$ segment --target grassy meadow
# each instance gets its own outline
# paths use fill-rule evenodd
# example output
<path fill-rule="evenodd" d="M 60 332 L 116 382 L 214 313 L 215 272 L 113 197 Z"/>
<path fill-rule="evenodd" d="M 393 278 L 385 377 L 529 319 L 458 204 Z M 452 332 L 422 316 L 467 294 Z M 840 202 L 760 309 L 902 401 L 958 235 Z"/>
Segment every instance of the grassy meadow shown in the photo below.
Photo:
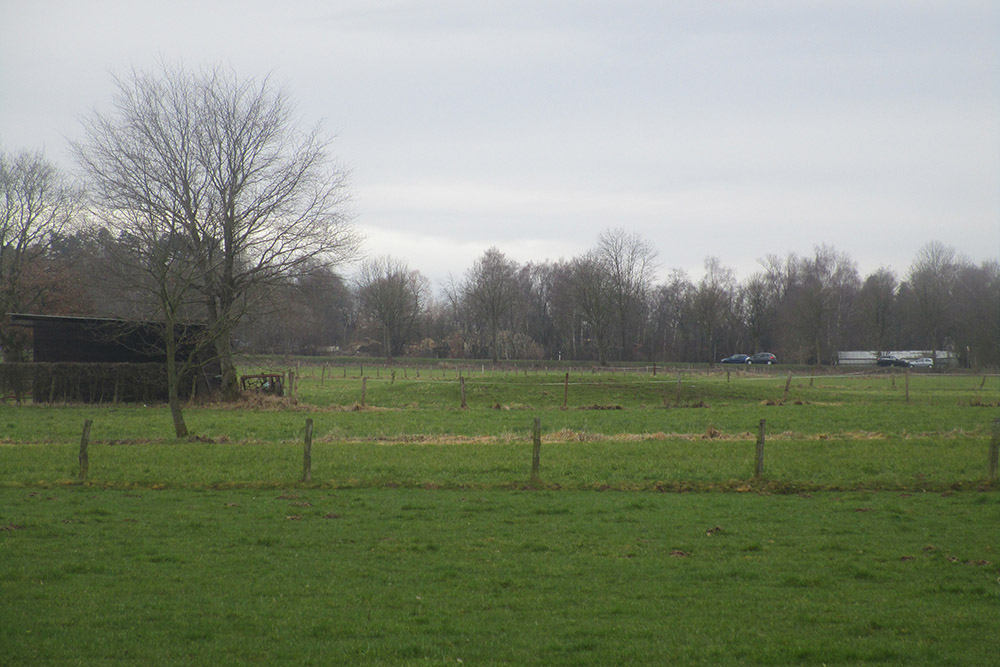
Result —
<path fill-rule="evenodd" d="M 879 371 L 823 375 L 780 367 L 731 370 L 657 369 L 657 373 L 513 369 L 377 366 L 274 365 L 247 368 L 255 372 L 295 369 L 301 381 L 293 397 L 251 397 L 239 405 L 191 404 L 184 411 L 193 437 L 174 440 L 168 411 L 161 405 L 0 405 L 0 664 L 188 663 L 383 664 L 993 664 L 1000 645 L 994 626 L 1000 611 L 1000 496 L 986 478 L 992 423 L 1000 414 L 1000 376 Z M 92 419 L 87 480 L 78 480 L 83 420 Z M 305 420 L 312 419 L 311 481 L 302 481 Z M 531 477 L 533 419 L 541 423 L 540 475 Z M 766 429 L 763 476 L 753 476 L 760 420 Z"/>

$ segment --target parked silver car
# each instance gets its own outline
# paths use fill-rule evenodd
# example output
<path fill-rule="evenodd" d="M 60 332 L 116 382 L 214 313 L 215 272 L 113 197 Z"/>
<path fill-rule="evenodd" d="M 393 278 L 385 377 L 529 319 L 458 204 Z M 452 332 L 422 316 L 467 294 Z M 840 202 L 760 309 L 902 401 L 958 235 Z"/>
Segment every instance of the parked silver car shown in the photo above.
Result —
<path fill-rule="evenodd" d="M 933 358 L 920 358 L 918 359 L 910 360 L 909 365 L 915 368 L 933 368 Z"/>

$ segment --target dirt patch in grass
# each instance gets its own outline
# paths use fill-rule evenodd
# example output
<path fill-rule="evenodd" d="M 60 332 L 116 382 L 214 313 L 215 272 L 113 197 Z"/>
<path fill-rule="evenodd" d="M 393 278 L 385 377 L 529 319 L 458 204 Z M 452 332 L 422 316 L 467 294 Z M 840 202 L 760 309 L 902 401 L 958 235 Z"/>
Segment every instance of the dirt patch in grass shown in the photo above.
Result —
<path fill-rule="evenodd" d="M 400 409 L 368 405 L 362 405 L 357 402 L 345 405 L 337 405 L 319 406 L 301 403 L 292 397 L 281 397 L 263 394 L 247 393 L 242 395 L 236 401 L 201 403 L 198 407 L 212 410 L 274 412 L 309 412 L 313 413 L 332 412 L 354 412 L 358 411 L 375 412 L 382 412 L 396 411 Z"/>
<path fill-rule="evenodd" d="M 599 434 L 593 434 L 564 428 L 552 433 L 542 436 L 542 442 L 592 442 L 602 440 L 607 438 Z"/>
<path fill-rule="evenodd" d="M 978 397 L 976 397 L 969 400 L 968 405 L 974 407 L 1000 407 L 1000 401 L 985 401 Z M 958 405 L 962 405 L 960 402 Z"/>

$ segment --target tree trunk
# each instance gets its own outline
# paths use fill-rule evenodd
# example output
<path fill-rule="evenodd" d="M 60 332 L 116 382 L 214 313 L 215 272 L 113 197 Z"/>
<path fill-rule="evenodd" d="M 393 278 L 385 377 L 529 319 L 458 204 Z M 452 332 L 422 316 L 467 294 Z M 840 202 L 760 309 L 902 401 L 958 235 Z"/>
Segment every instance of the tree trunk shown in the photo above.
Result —
<path fill-rule="evenodd" d="M 215 346 L 220 365 L 221 373 L 221 382 L 220 389 L 222 393 L 222 398 L 227 401 L 231 401 L 236 400 L 239 396 L 239 387 L 237 375 L 233 359 L 232 347 L 230 338 L 228 332 L 223 332 L 216 340 Z"/>
<path fill-rule="evenodd" d="M 188 436 L 188 431 L 183 415 L 178 392 L 179 378 L 178 365 L 176 359 L 176 344 L 173 320 L 169 318 L 165 325 L 164 334 L 166 361 L 168 403 L 175 430 L 176 438 L 183 438 Z"/>

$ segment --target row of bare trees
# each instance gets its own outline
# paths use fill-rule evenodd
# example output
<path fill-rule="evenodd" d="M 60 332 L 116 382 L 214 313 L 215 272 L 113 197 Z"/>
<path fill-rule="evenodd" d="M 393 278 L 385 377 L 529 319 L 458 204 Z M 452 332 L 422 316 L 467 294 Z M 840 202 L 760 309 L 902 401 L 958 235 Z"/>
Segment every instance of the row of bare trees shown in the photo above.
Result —
<path fill-rule="evenodd" d="M 712 362 L 734 352 L 771 351 L 787 362 L 831 363 L 839 350 L 952 350 L 969 367 L 1000 366 L 1000 267 L 995 260 L 974 264 L 938 241 L 925 244 L 902 276 L 886 266 L 863 277 L 848 256 L 828 246 L 818 246 L 811 255 L 767 256 L 758 271 L 744 280 L 710 256 L 698 281 L 677 270 L 656 282 L 656 250 L 638 235 L 616 228 L 601 234 L 592 250 L 572 259 L 520 265 L 495 248 L 488 248 L 460 279 L 447 282 L 436 300 L 425 277 L 398 258 L 378 257 L 366 261 L 350 280 L 317 259 L 256 284 L 241 297 L 238 321 L 229 333 L 240 350 L 283 353 L 362 352 L 390 357 L 406 354 L 501 360 L 519 358 L 591 360 L 603 363 L 625 360 Z M 3 230 L 6 239 L 0 261 L 6 310 L 75 313 L 166 319 L 170 315 L 198 319 L 208 310 L 199 303 L 200 279 L 187 258 L 193 253 L 176 230 L 143 240 L 144 225 L 104 226 L 70 232 L 69 221 L 79 207 L 79 192 L 63 185 L 48 188 L 59 196 L 31 226 L 49 231 L 17 231 L 26 218 L 7 196 Z M 5 185 L 10 191 L 14 162 L 44 162 L 36 153 L 3 158 Z M 6 358 L 24 358 L 11 328 L 0 326 Z M 156 301 L 156 287 L 172 289 L 161 294 L 191 296 L 190 301 Z M 133 261 L 145 256 L 147 271 L 164 270 L 162 274 L 144 275 Z"/>
<path fill-rule="evenodd" d="M 715 257 L 705 259 L 703 276 L 694 282 L 682 271 L 672 271 L 664 282 L 655 283 L 652 268 L 656 253 L 643 239 L 619 229 L 603 233 L 594 249 L 570 261 L 517 266 L 507 261 L 505 272 L 514 277 L 507 293 L 504 326 L 488 335 L 493 358 L 498 356 L 493 340 L 528 341 L 529 345 L 509 345 L 510 356 L 585 359 L 713 362 L 732 353 L 768 351 L 791 363 L 833 364 L 839 350 L 951 350 L 968 366 L 1000 366 L 1000 261 L 990 260 L 976 265 L 938 241 L 924 245 L 903 277 L 884 267 L 862 278 L 853 259 L 829 246 L 819 245 L 810 256 L 767 256 L 758 272 L 741 281 Z M 465 281 L 446 290 L 447 325 L 463 334 L 466 354 L 486 356 L 482 327 L 489 321 L 478 315 L 477 280 L 485 267 L 482 260 L 471 269 Z M 507 260 L 493 248 L 484 254 L 493 267 Z M 431 321 L 443 319 L 439 310 Z"/>

